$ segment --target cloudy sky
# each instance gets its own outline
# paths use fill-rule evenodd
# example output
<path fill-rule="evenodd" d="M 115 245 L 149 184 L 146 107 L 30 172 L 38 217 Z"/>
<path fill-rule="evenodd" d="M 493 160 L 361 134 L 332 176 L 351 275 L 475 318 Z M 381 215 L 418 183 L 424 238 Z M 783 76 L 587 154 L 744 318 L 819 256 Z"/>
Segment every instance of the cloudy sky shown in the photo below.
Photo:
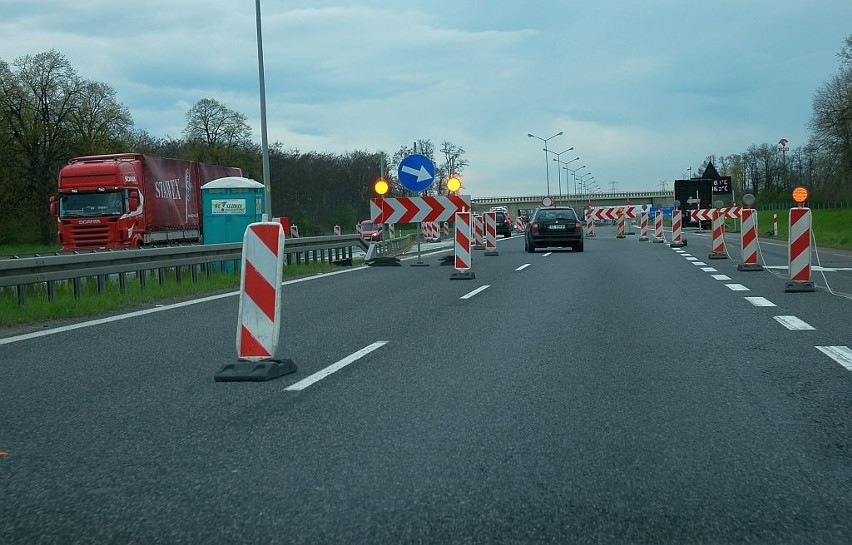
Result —
<path fill-rule="evenodd" d="M 549 182 L 550 194 L 574 192 L 574 178 L 544 154 L 542 141 L 526 136 L 530 132 L 544 139 L 563 131 L 546 145 L 566 160 L 581 157 L 568 167 L 584 166 L 590 184 L 605 190 L 656 190 L 697 169 L 708 155 L 727 155 L 786 137 L 792 148 L 807 143 L 813 92 L 839 70 L 836 54 L 852 31 L 852 0 L 423 0 L 415 3 L 398 0 L 261 0 L 269 140 L 303 152 L 394 151 L 419 139 L 452 142 L 466 149 L 465 192 L 475 196 L 546 195 Z M 213 98 L 246 115 L 260 142 L 260 120 L 255 4 L 254 0 L 0 0 L 0 58 L 11 63 L 16 57 L 55 49 L 66 56 L 82 77 L 111 85 L 132 114 L 136 125 L 155 136 L 181 136 L 187 110 L 201 98 Z"/>

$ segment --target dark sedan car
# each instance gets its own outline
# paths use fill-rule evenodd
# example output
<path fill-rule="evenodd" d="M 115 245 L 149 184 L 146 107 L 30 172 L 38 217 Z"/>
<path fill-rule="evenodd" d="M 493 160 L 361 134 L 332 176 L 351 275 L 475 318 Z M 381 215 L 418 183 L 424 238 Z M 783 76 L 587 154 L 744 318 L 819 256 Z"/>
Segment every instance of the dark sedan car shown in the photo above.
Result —
<path fill-rule="evenodd" d="M 512 236 L 512 224 L 508 214 L 502 211 L 495 211 L 496 219 L 496 234 L 499 235 L 503 234 L 504 238 Z"/>
<path fill-rule="evenodd" d="M 538 208 L 533 213 L 525 229 L 525 251 L 530 252 L 535 252 L 536 248 L 555 247 L 571 247 L 573 251 L 583 251 L 583 226 L 574 209 L 566 206 L 558 206 L 556 207 Z"/>

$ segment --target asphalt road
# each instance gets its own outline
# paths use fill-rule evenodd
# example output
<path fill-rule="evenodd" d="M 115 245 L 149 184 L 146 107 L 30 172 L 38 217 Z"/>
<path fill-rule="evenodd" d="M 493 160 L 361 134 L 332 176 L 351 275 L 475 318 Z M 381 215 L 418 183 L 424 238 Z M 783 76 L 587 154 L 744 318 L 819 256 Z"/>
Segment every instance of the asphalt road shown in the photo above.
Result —
<path fill-rule="evenodd" d="M 581 254 L 566 250 L 526 254 L 520 236 L 498 241 L 499 257 L 474 250 L 474 280 L 454 280 L 432 245 L 423 245 L 423 266 L 361 268 L 287 284 L 284 288 L 282 333 L 277 357 L 294 359 L 298 372 L 267 383 L 214 383 L 219 367 L 235 361 L 237 296 L 230 295 L 86 325 L 0 341 L 0 543 L 570 543 L 852 543 L 852 372 L 843 356 L 852 344 L 852 300 L 820 288 L 812 293 L 786 293 L 779 271 L 738 272 L 736 259 L 708 261 L 709 240 L 688 232 L 688 246 L 679 251 L 600 228 Z M 840 254 L 827 278 L 848 293 L 852 290 L 852 259 Z M 314 376 L 337 363 L 339 370 L 307 385 Z"/>

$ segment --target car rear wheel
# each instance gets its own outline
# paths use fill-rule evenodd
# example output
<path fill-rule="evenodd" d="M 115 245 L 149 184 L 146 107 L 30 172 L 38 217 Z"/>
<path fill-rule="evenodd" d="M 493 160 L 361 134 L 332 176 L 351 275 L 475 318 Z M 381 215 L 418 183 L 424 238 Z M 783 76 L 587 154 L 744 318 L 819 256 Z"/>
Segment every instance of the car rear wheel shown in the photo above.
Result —
<path fill-rule="evenodd" d="M 573 247 L 573 251 L 579 252 L 583 252 L 584 248 L 583 242 Z"/>
<path fill-rule="evenodd" d="M 527 239 L 525 239 L 525 248 L 524 246 L 525 251 L 529 253 L 533 253 L 535 252 L 535 248 L 534 243 L 532 243 Z"/>

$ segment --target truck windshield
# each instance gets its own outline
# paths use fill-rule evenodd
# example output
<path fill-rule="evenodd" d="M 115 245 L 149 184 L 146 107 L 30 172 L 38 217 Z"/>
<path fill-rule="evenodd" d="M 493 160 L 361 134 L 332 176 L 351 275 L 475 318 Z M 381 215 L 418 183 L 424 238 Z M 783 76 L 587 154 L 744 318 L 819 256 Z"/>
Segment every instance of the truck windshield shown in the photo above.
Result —
<path fill-rule="evenodd" d="M 123 192 L 99 192 L 95 193 L 79 193 L 63 194 L 60 198 L 60 217 L 82 217 L 116 215 L 124 213 L 124 205 Z"/>

